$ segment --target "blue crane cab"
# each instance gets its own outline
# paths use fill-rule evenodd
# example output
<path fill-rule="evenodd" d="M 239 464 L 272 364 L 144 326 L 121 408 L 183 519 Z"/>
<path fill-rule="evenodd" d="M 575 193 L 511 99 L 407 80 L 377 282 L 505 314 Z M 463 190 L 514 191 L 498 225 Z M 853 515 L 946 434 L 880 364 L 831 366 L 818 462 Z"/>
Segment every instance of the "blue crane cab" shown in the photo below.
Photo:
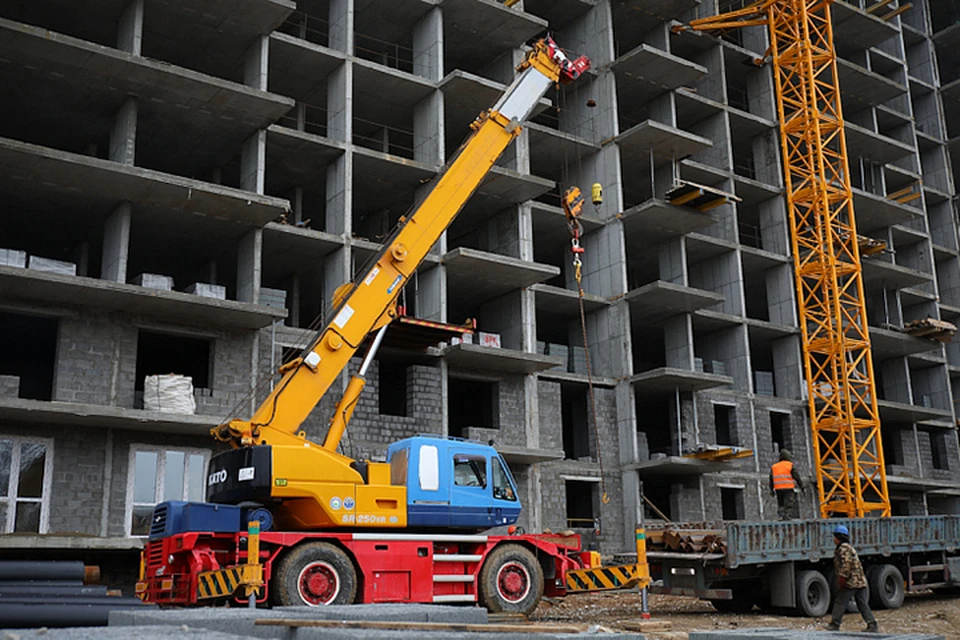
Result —
<path fill-rule="evenodd" d="M 516 523 L 521 509 L 515 482 L 505 462 L 493 447 L 474 442 L 451 438 L 416 436 L 392 444 L 388 449 L 392 484 L 401 484 L 407 486 L 407 527 L 465 529 L 478 530 Z"/>

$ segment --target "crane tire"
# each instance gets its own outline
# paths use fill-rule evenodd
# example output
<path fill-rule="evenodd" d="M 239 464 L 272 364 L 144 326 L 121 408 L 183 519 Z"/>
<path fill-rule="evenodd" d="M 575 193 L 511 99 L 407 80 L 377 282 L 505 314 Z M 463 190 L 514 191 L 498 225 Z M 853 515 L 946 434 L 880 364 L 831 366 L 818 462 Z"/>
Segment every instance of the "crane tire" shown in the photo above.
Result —
<path fill-rule="evenodd" d="M 535 609 L 543 595 L 544 581 L 542 568 L 534 555 L 525 547 L 514 544 L 507 544 L 498 547 L 491 552 L 484 563 L 479 575 L 480 602 L 491 612 L 505 612 L 527 614 Z"/>
<path fill-rule="evenodd" d="M 803 570 L 796 573 L 796 595 L 798 612 L 807 617 L 820 617 L 826 614 L 830 607 L 831 601 L 830 588 L 826 578 L 817 570 Z"/>
<path fill-rule="evenodd" d="M 355 601 L 358 580 L 355 568 L 351 560 L 343 550 L 336 546 L 325 542 L 311 542 L 298 545 L 281 558 L 271 584 L 275 603 L 284 606 L 320 606 L 334 604 L 351 604 Z"/>
<path fill-rule="evenodd" d="M 886 609 L 897 609 L 903 604 L 905 593 L 904 577 L 896 566 L 889 564 L 878 564 L 870 567 L 867 571 L 867 577 L 870 593 L 870 602 L 873 607 Z"/>

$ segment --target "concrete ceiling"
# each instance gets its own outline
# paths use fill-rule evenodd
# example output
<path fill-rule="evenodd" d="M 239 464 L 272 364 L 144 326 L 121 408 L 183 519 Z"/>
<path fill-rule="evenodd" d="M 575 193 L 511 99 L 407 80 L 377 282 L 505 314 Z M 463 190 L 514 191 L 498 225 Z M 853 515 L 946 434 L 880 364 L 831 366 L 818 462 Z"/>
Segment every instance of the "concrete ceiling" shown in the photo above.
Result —
<path fill-rule="evenodd" d="M 413 131 L 414 111 L 416 104 L 437 90 L 435 83 L 414 75 L 362 60 L 356 60 L 353 67 L 353 117 L 409 131 Z"/>
<path fill-rule="evenodd" d="M 269 91 L 293 98 L 299 101 L 325 108 L 327 103 L 327 78 L 331 73 L 345 62 L 346 55 L 338 51 L 282 33 L 276 32 L 270 35 L 268 85 Z"/>
<path fill-rule="evenodd" d="M 707 73 L 707 68 L 646 44 L 642 44 L 619 58 L 611 65 L 617 77 L 617 92 L 620 105 L 635 104 L 644 104 L 664 93 L 686 85 L 691 85 Z"/>
<path fill-rule="evenodd" d="M 629 303 L 631 323 L 634 327 L 659 325 L 667 318 L 716 305 L 724 301 L 724 296 L 714 292 L 676 284 L 664 281 L 656 281 L 642 286 L 627 293 L 624 299 Z"/>
<path fill-rule="evenodd" d="M 505 6 L 493 0 L 442 0 L 444 36 L 444 58 L 448 70 L 460 69 L 476 73 L 501 56 L 507 51 L 518 47 L 547 29 L 548 25 L 546 20 Z"/>
<path fill-rule="evenodd" d="M 840 55 L 872 47 L 898 35 L 898 30 L 895 26 L 845 2 L 834 2 L 831 6 L 831 15 L 833 27 L 835 45 Z"/>
<path fill-rule="evenodd" d="M 321 194 L 325 193 L 327 167 L 345 152 L 346 145 L 324 137 L 298 131 L 273 124 L 267 131 L 266 175 L 267 193 L 286 195 L 291 188 L 300 186 Z"/>
<path fill-rule="evenodd" d="M 597 0 L 524 0 L 524 11 L 543 18 L 550 16 L 554 19 L 550 23 L 551 30 L 555 30 L 560 26 L 565 25 L 588 11 L 597 4 Z"/>
<path fill-rule="evenodd" d="M 639 395 L 644 395 L 671 392 L 678 390 L 686 392 L 703 390 L 720 386 L 730 385 L 734 382 L 731 377 L 723 375 L 666 367 L 662 367 L 634 375 L 630 380 L 635 392 Z"/>
<path fill-rule="evenodd" d="M 886 77 L 840 58 L 837 58 L 837 65 L 838 79 L 844 105 L 844 110 L 853 112 L 871 106 L 878 105 L 907 92 L 907 87 Z"/>
<path fill-rule="evenodd" d="M 862 191 L 854 188 L 853 195 L 855 213 L 858 232 L 865 233 L 890 226 L 894 224 L 902 223 L 919 218 L 921 214 L 920 211 L 909 206 L 901 204 L 884 197 Z"/>
<path fill-rule="evenodd" d="M 640 175 L 649 176 L 652 152 L 654 166 L 659 167 L 712 147 L 712 141 L 701 136 L 652 120 L 648 120 L 630 128 L 614 139 L 620 148 L 623 170 L 625 175 L 635 176 Z"/>
<path fill-rule="evenodd" d="M 690 208 L 674 206 L 659 200 L 649 200 L 639 205 L 629 209 L 621 215 L 628 249 L 655 247 L 667 239 L 687 234 L 715 223 L 718 219 L 709 212 L 704 213 Z"/>
<path fill-rule="evenodd" d="M 415 26 L 424 16 L 440 3 L 439 0 L 406 0 L 402 1 L 392 0 L 355 0 L 353 10 L 356 32 L 361 35 L 374 37 L 387 43 L 401 42 L 410 40 Z"/>

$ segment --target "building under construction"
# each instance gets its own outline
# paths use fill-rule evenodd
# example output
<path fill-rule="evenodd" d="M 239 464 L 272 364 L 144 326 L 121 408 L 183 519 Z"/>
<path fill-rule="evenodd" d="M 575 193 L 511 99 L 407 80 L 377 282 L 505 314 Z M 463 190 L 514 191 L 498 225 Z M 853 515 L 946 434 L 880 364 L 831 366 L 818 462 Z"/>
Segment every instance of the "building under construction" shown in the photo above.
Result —
<path fill-rule="evenodd" d="M 400 298 L 408 320 L 391 329 L 342 446 L 352 457 L 383 460 L 388 442 L 422 432 L 493 441 L 512 466 L 525 508 L 522 523 L 529 531 L 573 529 L 606 554 L 629 550 L 639 518 L 693 521 L 777 517 L 766 477 L 780 450 L 789 448 L 807 480 L 814 471 L 773 79 L 770 68 L 753 63 L 769 48 L 766 30 L 758 26 L 719 37 L 672 31 L 670 26 L 743 6 L 739 0 L 519 0 L 510 6 L 490 0 L 209 0 L 200 4 L 175 0 L 12 1 L 0 7 L 0 272 L 0 532 L 32 534 L 0 539 L 0 551 L 25 547 L 125 554 L 139 548 L 157 501 L 203 499 L 206 463 L 216 446 L 208 431 L 228 417 L 249 417 L 279 365 L 302 347 L 328 318 L 332 293 L 362 266 L 469 132 L 469 124 L 504 91 L 530 40 L 549 30 L 563 46 L 594 61 L 589 75 L 550 96 L 443 237 Z M 960 452 L 956 429 L 960 344 L 950 341 L 960 314 L 960 253 L 952 155 L 960 134 L 960 1 L 857 0 L 832 4 L 849 157 L 888 483 L 894 516 L 960 512 Z M 560 193 L 573 184 L 587 191 L 600 183 L 604 198 L 583 215 L 583 318 Z M 145 378 L 172 373 L 192 378 L 194 412 L 154 411 Z M 320 404 L 303 429 L 321 440 L 338 393 Z M 800 498 L 798 517 L 816 515 L 815 491 Z"/>

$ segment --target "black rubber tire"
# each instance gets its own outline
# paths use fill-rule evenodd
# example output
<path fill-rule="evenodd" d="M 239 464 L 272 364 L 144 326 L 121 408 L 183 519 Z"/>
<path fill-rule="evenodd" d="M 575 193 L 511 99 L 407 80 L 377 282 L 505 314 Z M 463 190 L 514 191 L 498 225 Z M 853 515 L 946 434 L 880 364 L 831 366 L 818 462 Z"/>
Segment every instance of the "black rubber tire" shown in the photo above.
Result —
<path fill-rule="evenodd" d="M 486 559 L 479 575 L 480 603 L 493 613 L 505 612 L 528 614 L 536 608 L 543 594 L 544 585 L 543 572 L 535 556 L 527 549 L 519 545 L 507 544 L 495 549 Z"/>
<path fill-rule="evenodd" d="M 283 606 L 321 606 L 331 604 L 352 604 L 356 597 L 358 580 L 355 567 L 345 552 L 335 545 L 322 542 L 312 542 L 298 545 L 281 558 L 271 581 L 272 601 Z"/>
<path fill-rule="evenodd" d="M 822 617 L 830 609 L 831 599 L 830 588 L 826 578 L 819 571 L 813 570 L 797 571 L 796 578 L 796 587 L 797 611 L 801 614 L 808 617 Z"/>
<path fill-rule="evenodd" d="M 754 594 L 748 589 L 734 590 L 732 599 L 728 600 L 721 599 L 709 600 L 716 610 L 721 613 L 743 614 L 751 612 L 756 604 Z"/>
<path fill-rule="evenodd" d="M 891 609 L 897 609 L 903 604 L 905 596 L 905 586 L 903 576 L 896 566 L 889 564 L 883 564 L 870 567 L 867 572 L 867 579 L 870 592 L 870 605 L 876 608 Z"/>

